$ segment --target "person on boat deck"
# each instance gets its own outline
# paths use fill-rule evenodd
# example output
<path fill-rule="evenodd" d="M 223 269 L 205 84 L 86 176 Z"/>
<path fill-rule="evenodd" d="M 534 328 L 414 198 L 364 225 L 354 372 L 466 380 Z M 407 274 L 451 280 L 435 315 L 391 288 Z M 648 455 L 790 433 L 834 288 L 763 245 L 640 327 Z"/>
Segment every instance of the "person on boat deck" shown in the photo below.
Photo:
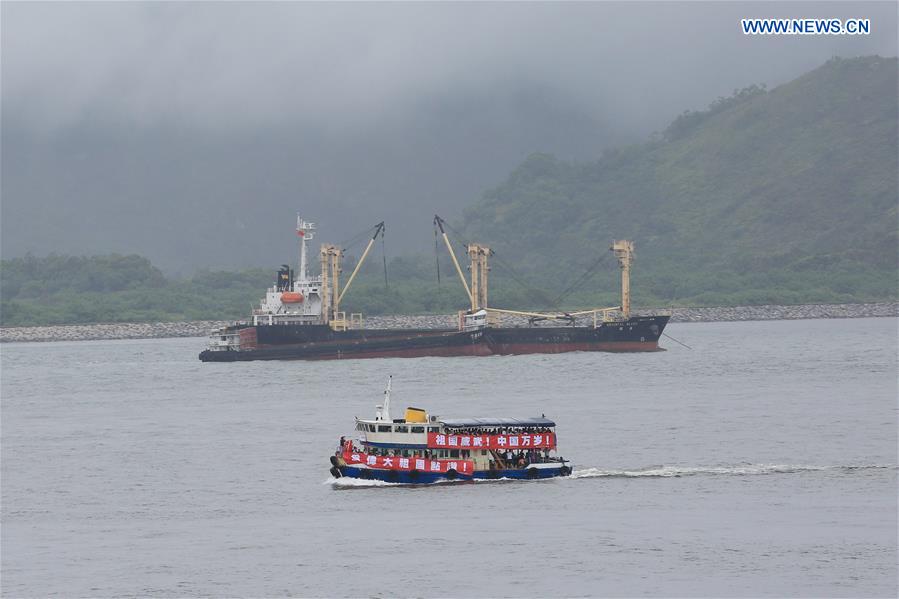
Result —
<path fill-rule="evenodd" d="M 345 445 L 345 438 L 346 437 L 342 436 L 340 438 L 338 447 L 342 449 Z"/>

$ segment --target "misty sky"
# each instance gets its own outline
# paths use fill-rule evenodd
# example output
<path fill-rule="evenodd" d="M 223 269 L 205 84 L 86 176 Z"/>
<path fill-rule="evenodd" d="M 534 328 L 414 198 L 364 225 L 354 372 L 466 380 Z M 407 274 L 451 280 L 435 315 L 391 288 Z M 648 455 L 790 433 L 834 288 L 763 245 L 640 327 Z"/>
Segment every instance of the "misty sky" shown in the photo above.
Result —
<path fill-rule="evenodd" d="M 832 56 L 897 55 L 896 3 L 446 3 L 2 3 L 2 256 L 36 253 L 141 252 L 169 271 L 188 274 L 198 266 L 272 266 L 293 250 L 290 225 L 297 210 L 321 224 L 323 237 L 336 242 L 384 218 L 392 248 L 425 251 L 433 212 L 455 217 L 531 152 L 545 151 L 573 159 L 595 160 L 605 147 L 642 140 L 685 109 L 701 109 L 717 97 L 755 82 L 774 87 L 819 66 Z M 873 19 L 871 36 L 743 36 L 738 25 L 741 17 L 863 17 Z"/>

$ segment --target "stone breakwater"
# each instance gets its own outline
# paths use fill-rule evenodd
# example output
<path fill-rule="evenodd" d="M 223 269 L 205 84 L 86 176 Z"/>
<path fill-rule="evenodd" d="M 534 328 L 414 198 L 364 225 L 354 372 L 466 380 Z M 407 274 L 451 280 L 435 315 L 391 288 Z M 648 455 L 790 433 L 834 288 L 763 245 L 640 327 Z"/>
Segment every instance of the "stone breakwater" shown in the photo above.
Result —
<path fill-rule="evenodd" d="M 0 342 L 53 341 L 80 341 L 93 340 L 192 337 L 207 336 L 211 330 L 227 325 L 230 321 L 193 321 L 191 322 L 119 323 L 44 326 L 36 327 L 12 327 L 0 328 Z"/>
<path fill-rule="evenodd" d="M 664 309 L 646 309 L 634 310 L 634 315 L 659 314 L 670 314 L 674 323 L 732 321 L 778 320 L 837 318 L 887 317 L 899 317 L 899 302 L 885 303 L 853 304 L 815 304 L 788 306 L 769 305 L 761 306 L 680 308 Z M 194 321 L 171 323 L 120 323 L 0 328 L 0 342 L 61 341 L 76 341 L 110 339 L 133 339 L 207 336 L 213 330 L 226 325 L 231 321 Z M 373 316 L 365 319 L 365 328 L 456 328 L 458 315 L 448 315 L 421 315 Z M 526 318 L 505 316 L 500 320 L 503 326 L 526 326 Z M 579 319 L 578 324 L 585 325 L 591 323 L 593 319 Z"/>

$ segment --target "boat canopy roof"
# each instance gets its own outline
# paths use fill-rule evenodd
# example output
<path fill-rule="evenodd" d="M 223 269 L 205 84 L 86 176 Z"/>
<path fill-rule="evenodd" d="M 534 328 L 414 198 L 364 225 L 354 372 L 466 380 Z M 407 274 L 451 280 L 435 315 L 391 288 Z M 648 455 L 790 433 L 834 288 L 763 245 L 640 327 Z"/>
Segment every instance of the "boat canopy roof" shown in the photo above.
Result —
<path fill-rule="evenodd" d="M 443 426 L 450 428 L 467 428 L 490 427 L 555 427 L 555 423 L 547 418 L 541 417 L 535 418 L 476 418 L 454 419 L 441 419 L 440 422 Z"/>

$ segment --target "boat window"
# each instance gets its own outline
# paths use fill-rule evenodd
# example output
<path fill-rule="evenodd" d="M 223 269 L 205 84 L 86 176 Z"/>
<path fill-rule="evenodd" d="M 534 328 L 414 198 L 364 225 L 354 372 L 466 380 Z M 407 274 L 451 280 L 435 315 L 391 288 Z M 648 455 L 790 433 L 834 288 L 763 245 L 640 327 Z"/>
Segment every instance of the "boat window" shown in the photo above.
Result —
<path fill-rule="evenodd" d="M 459 450 L 452 450 L 449 452 L 450 456 L 450 457 L 457 458 L 459 457 Z"/>
<path fill-rule="evenodd" d="M 393 428 L 389 425 L 379 425 L 378 428 L 378 432 L 391 432 L 391 428 Z"/>
<path fill-rule="evenodd" d="M 403 425 L 398 425 L 396 426 L 395 427 L 395 432 L 400 433 L 408 433 L 408 427 Z"/>
<path fill-rule="evenodd" d="M 428 428 L 428 432 L 432 433 L 436 433 L 439 432 L 439 427 L 435 426 L 429 426 Z"/>
<path fill-rule="evenodd" d="M 411 432 L 414 433 L 424 433 L 425 431 L 425 427 L 421 426 L 415 426 L 411 427 Z"/>
<path fill-rule="evenodd" d="M 367 425 L 368 432 L 375 432 L 375 426 L 373 425 Z"/>
<path fill-rule="evenodd" d="M 481 450 L 481 455 L 483 456 L 487 455 L 487 450 Z"/>

